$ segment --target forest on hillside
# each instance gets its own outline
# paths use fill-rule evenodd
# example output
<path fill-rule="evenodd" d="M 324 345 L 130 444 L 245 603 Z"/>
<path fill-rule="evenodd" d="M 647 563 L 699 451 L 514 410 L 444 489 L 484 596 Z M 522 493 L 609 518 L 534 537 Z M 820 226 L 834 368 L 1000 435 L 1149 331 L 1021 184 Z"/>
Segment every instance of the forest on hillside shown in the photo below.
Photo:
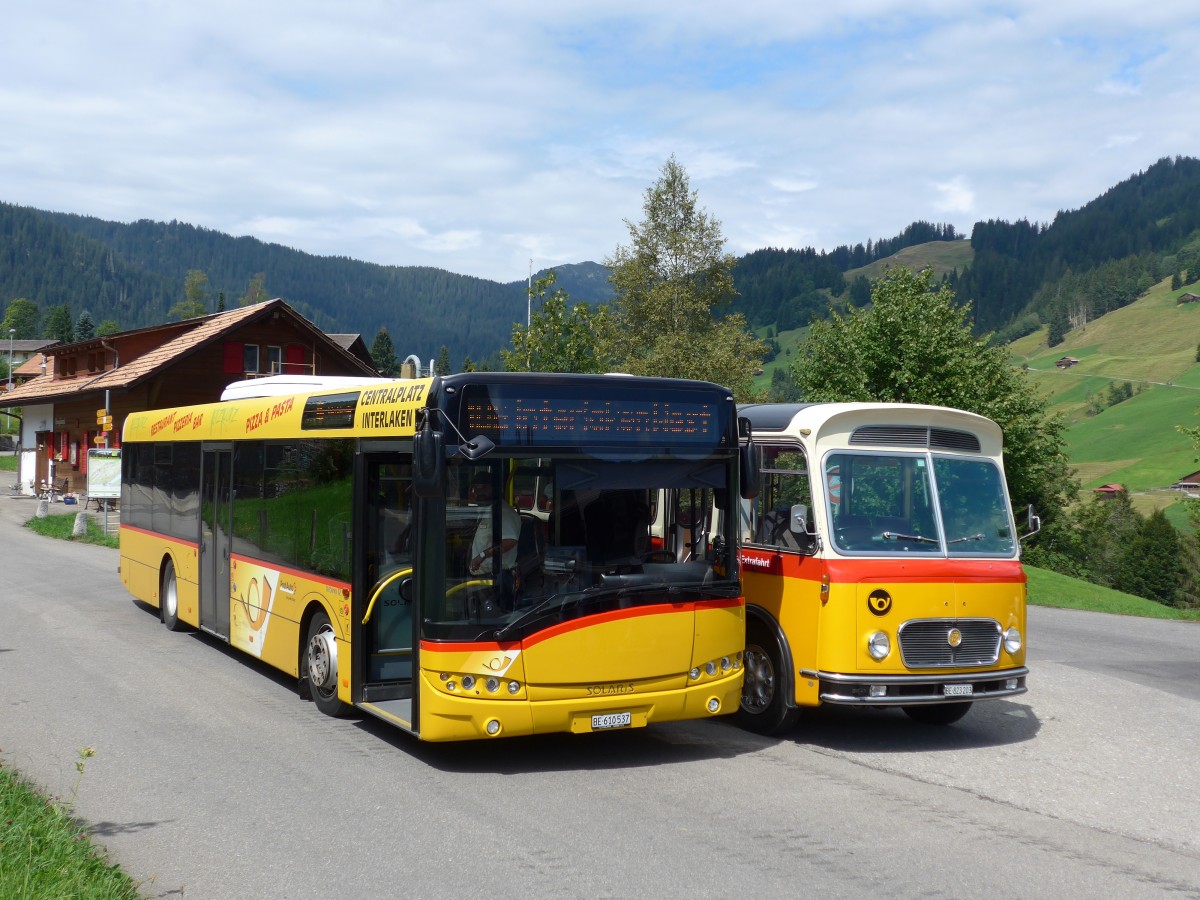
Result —
<path fill-rule="evenodd" d="M 109 322 L 124 330 L 164 322 L 181 298 L 189 271 L 207 275 L 209 311 L 236 306 L 256 281 L 268 297 L 280 296 L 325 331 L 359 333 L 368 344 L 380 329 L 387 328 L 399 353 L 432 358 L 445 346 L 456 369 L 465 359 L 488 360 L 509 344 L 514 323 L 524 323 L 527 313 L 526 282 L 499 283 L 428 267 L 381 266 L 344 257 L 321 257 L 249 237 L 236 237 L 179 222 L 116 223 L 76 214 L 43 211 L 0 203 L 0 301 L 5 307 L 19 297 L 36 304 L 44 320 L 72 320 L 86 311 L 91 322 Z M 1200 268 L 1200 159 L 1164 158 L 1079 209 L 1060 212 L 1051 223 L 991 221 L 975 223 L 970 235 L 972 263 L 944 276 L 961 303 L 970 303 L 976 333 L 995 333 L 997 340 L 1010 340 L 1057 321 L 1060 331 L 1132 301 L 1150 284 L 1168 275 L 1194 279 Z M 729 311 L 742 313 L 751 327 L 786 331 L 869 300 L 869 282 L 845 274 L 924 242 L 968 240 L 952 225 L 916 221 L 894 236 L 829 250 L 765 248 L 736 259 L 733 274 L 737 295 Z M 587 262 L 557 267 L 558 283 L 574 301 L 604 302 L 612 295 L 604 266 Z"/>

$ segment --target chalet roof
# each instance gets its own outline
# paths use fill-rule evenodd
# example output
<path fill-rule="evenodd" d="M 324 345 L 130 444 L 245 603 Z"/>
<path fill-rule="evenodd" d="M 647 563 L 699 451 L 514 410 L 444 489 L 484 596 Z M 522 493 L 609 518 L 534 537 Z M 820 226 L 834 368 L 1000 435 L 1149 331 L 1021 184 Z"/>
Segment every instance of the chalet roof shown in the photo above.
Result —
<path fill-rule="evenodd" d="M 110 336 L 103 339 L 115 345 L 126 335 L 157 331 L 170 332 L 186 328 L 160 345 L 114 368 L 89 377 L 55 379 L 52 374 L 40 375 L 0 396 L 0 407 L 43 401 L 112 389 L 127 389 L 152 376 L 170 364 L 189 355 L 208 343 L 246 323 L 278 313 L 286 315 L 304 330 L 311 331 L 314 338 L 368 375 L 376 372 L 323 333 L 281 299 L 276 298 L 259 304 L 197 318 Z M 68 344 L 54 345 L 52 355 L 66 354 L 103 346 L 100 338 Z"/>
<path fill-rule="evenodd" d="M 1125 489 L 1123 485 L 1115 483 L 1110 483 L 1101 486 L 1094 489 L 1094 492 L 1101 493 L 1121 493 L 1125 491 Z"/>
<path fill-rule="evenodd" d="M 18 353 L 22 354 L 35 353 L 51 346 L 58 342 L 54 339 L 41 338 L 37 339 L 14 339 L 11 343 L 14 354 Z M 0 343 L 0 350 L 6 351 L 8 348 L 7 340 Z"/>

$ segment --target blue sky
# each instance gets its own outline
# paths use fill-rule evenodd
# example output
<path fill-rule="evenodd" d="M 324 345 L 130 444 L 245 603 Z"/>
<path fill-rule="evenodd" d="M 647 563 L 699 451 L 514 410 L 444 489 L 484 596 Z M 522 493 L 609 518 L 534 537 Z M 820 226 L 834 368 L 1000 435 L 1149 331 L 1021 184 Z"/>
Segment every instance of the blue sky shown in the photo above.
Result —
<path fill-rule="evenodd" d="M 984 218 L 1050 220 L 1059 209 L 1074 209 L 1164 156 L 1200 156 L 1200 9 L 1194 1 L 1014 0 L 976 4 L 941 0 L 852 0 L 843 3 L 743 2 L 467 3 L 327 2 L 45 2 L 8 8 L 0 38 L 0 201 L 115 220 L 175 220 L 323 254 L 397 265 L 426 265 L 500 281 L 523 280 L 529 269 L 606 258 L 629 237 L 624 220 L 640 221 L 643 195 L 673 153 L 736 255 L 769 246 L 830 248 L 894 235 L 915 219 L 951 223 L 964 232 Z"/>

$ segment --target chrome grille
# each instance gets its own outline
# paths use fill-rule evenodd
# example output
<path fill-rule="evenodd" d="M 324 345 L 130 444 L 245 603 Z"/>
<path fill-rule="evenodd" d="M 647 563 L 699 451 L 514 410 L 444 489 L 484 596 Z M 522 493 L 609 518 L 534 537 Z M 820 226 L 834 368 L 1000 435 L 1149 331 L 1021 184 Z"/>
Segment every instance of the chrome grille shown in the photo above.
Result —
<path fill-rule="evenodd" d="M 964 620 L 939 619 L 909 621 L 901 626 L 897 635 L 904 665 L 915 668 L 982 666 L 994 664 L 998 660 L 1002 635 L 999 623 L 993 620 Z M 947 636 L 954 627 L 961 632 L 962 640 L 957 648 L 950 647 Z"/>

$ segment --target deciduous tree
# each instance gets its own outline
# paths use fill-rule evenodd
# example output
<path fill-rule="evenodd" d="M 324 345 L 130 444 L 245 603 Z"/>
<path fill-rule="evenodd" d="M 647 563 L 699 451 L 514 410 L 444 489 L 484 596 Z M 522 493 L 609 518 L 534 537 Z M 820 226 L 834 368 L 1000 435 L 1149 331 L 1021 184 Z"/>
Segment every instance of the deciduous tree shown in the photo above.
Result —
<path fill-rule="evenodd" d="M 958 307 L 949 288 L 932 289 L 932 269 L 917 274 L 904 267 L 894 267 L 873 283 L 871 307 L 815 322 L 793 365 L 792 375 L 806 401 L 876 401 L 935 404 L 968 410 L 991 418 L 1003 428 L 1006 472 L 1014 505 L 1018 511 L 1032 503 L 1049 520 L 1071 500 L 1077 487 L 1066 461 L 1062 421 L 1049 415 L 1026 375 L 1009 361 L 1006 351 L 972 335 L 968 306 Z"/>
<path fill-rule="evenodd" d="M 719 316 L 735 296 L 732 274 L 735 259 L 726 251 L 719 221 L 697 206 L 697 193 L 691 190 L 687 173 L 673 156 L 663 166 L 658 181 L 644 192 L 643 219 L 639 224 L 626 220 L 630 241 L 605 260 L 614 290 L 610 327 L 602 331 L 598 354 L 610 356 L 616 368 L 637 374 L 709 380 L 731 388 L 738 400 L 754 399 L 753 372 L 761 366 L 765 345 L 749 333 L 742 315 Z"/>
<path fill-rule="evenodd" d="M 9 329 L 16 329 L 12 337 L 19 340 L 26 340 L 35 339 L 41 336 L 40 323 L 41 317 L 39 308 L 37 304 L 23 297 L 15 299 L 8 305 L 3 322 L 1 326 L 3 337 L 9 337 Z"/>
<path fill-rule="evenodd" d="M 532 311 L 528 327 L 514 323 L 511 343 L 513 349 L 501 349 L 506 371 L 525 371 L 593 373 L 604 372 L 607 368 L 603 353 L 599 352 L 600 336 L 608 329 L 608 308 L 602 305 L 593 309 L 586 301 L 570 306 L 569 296 L 564 289 L 555 287 L 557 274 L 552 269 L 531 286 Z"/>
<path fill-rule="evenodd" d="M 184 290 L 184 298 L 173 306 L 169 311 L 168 316 L 180 320 L 202 316 L 209 313 L 208 304 L 210 290 L 208 276 L 201 270 L 188 270 L 185 277 Z"/>

